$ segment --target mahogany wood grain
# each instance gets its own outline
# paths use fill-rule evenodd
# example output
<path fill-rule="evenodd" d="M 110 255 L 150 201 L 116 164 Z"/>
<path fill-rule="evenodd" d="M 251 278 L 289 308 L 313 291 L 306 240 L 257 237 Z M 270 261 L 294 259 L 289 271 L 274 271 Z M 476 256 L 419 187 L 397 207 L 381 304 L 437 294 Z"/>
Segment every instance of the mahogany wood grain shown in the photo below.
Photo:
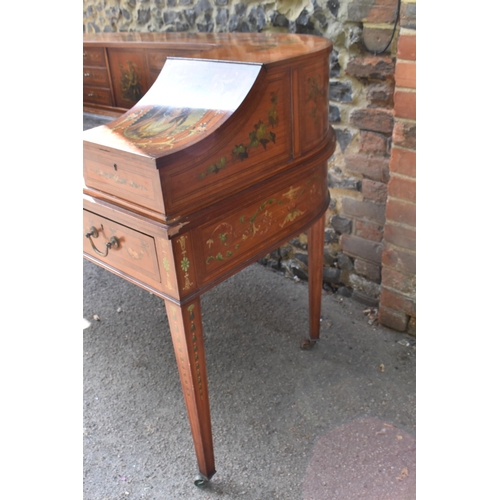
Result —
<path fill-rule="evenodd" d="M 322 215 L 307 231 L 308 241 L 308 275 L 309 297 L 309 330 L 311 340 L 318 340 L 320 336 L 322 290 L 323 280 L 323 263 L 325 219 Z"/>
<path fill-rule="evenodd" d="M 108 124 L 84 132 L 84 257 L 164 299 L 200 473 L 208 479 L 215 473 L 215 465 L 204 349 L 200 295 L 304 231 L 308 231 L 310 338 L 315 342 L 320 334 L 324 225 L 324 217 L 330 198 L 327 182 L 328 161 L 336 147 L 335 135 L 328 123 L 328 65 L 331 42 L 322 38 L 299 35 L 259 34 L 163 34 L 122 33 L 85 36 L 84 51 L 95 66 L 84 67 L 108 69 L 110 102 L 94 101 L 99 110 L 119 105 L 130 109 Z M 147 93 L 134 104 L 143 90 Z M 161 73 L 155 77 L 165 59 Z"/>
<path fill-rule="evenodd" d="M 215 463 L 208 391 L 208 384 L 202 328 L 200 299 L 198 298 L 179 306 L 169 301 L 165 302 L 179 373 L 182 388 L 191 428 L 195 450 L 200 472 L 209 479 L 215 474 Z"/>

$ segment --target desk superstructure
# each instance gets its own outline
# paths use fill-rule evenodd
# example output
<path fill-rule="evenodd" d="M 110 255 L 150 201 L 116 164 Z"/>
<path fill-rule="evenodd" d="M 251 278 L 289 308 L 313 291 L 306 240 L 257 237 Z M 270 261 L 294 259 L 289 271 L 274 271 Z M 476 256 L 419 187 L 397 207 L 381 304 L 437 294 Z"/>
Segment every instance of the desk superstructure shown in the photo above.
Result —
<path fill-rule="evenodd" d="M 92 35 L 85 38 L 84 54 L 97 49 L 109 68 L 109 49 L 123 55 L 140 53 L 144 61 L 162 59 L 163 68 L 138 102 L 112 122 L 84 132 L 84 257 L 164 299 L 200 473 L 194 484 L 202 485 L 215 474 L 215 469 L 200 304 L 201 294 L 302 232 L 308 231 L 310 320 L 309 342 L 319 339 L 323 260 L 324 214 L 328 206 L 327 163 L 335 148 L 335 136 L 328 122 L 328 94 L 330 41 L 318 37 L 282 34 L 129 34 Z M 134 60 L 121 57 L 122 68 L 134 68 Z"/>

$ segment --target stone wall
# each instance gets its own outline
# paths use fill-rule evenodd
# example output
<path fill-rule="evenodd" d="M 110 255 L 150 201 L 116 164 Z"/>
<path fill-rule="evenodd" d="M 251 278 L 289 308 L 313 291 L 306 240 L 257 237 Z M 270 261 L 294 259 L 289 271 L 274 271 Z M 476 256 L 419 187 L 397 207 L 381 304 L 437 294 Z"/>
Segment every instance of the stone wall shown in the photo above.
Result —
<path fill-rule="evenodd" d="M 338 144 L 330 163 L 329 184 L 332 200 L 327 213 L 325 236 L 324 282 L 327 289 L 361 301 L 370 307 L 378 308 L 382 289 L 382 259 L 392 144 L 398 133 L 405 133 L 408 124 L 394 119 L 396 58 L 402 22 L 397 23 L 394 36 L 391 40 L 398 17 L 398 0 L 277 0 L 268 2 L 223 0 L 83 0 L 83 33 L 124 31 L 243 32 L 273 31 L 309 34 L 327 37 L 332 40 L 334 48 L 331 58 L 329 120 L 336 132 Z M 292 278 L 307 279 L 307 236 L 301 235 L 261 261 L 283 271 Z M 408 30 L 415 21 L 415 0 L 401 0 L 401 16 Z M 406 307 L 405 311 L 391 310 L 406 317 L 406 321 L 389 321 L 388 326 L 401 330 L 406 329 L 410 310 Z M 379 315 L 382 323 L 391 315 Z M 406 151 L 407 146 L 403 144 L 399 148 Z M 392 230 L 398 224 L 391 221 Z M 389 185 L 395 188 L 397 181 Z"/>

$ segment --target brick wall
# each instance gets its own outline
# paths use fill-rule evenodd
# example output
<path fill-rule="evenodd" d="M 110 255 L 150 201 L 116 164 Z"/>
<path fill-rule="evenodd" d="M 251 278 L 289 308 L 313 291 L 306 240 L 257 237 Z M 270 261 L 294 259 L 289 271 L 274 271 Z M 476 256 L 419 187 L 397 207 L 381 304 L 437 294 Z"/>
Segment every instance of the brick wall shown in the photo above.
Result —
<path fill-rule="evenodd" d="M 379 309 L 379 322 L 397 330 L 414 332 L 415 304 L 414 278 L 415 258 L 415 102 L 414 79 L 415 57 L 410 55 L 415 37 L 415 0 L 402 0 L 398 28 L 391 42 L 399 0 L 279 0 L 264 2 L 257 0 L 83 0 L 83 32 L 118 31 L 176 31 L 197 32 L 272 31 L 311 34 L 329 38 L 333 43 L 329 92 L 329 119 L 337 135 L 337 147 L 329 164 L 329 187 L 332 201 L 327 211 L 324 247 L 324 277 L 325 288 Z M 293 278 L 308 279 L 307 237 L 304 233 L 261 261 Z"/>
<path fill-rule="evenodd" d="M 386 219 L 382 255 L 382 281 L 379 311 L 379 322 L 396 330 L 415 333 L 416 325 L 416 279 L 416 135 L 416 40 L 415 1 L 403 0 L 400 25 L 401 29 L 397 47 L 395 74 L 394 115 L 395 122 L 392 137 L 392 149 L 389 167 L 390 175 L 387 192 Z"/>

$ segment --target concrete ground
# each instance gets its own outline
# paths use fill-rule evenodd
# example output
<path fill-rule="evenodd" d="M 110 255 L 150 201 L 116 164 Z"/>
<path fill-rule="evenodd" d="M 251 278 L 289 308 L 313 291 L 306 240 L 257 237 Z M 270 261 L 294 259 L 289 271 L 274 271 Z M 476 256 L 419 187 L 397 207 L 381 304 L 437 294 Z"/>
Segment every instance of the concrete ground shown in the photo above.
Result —
<path fill-rule="evenodd" d="M 204 490 L 192 484 L 197 467 L 163 301 L 157 297 L 84 260 L 83 348 L 84 352 L 84 500 L 150 499 L 347 500 L 415 499 L 416 472 L 415 343 L 412 338 L 373 324 L 363 305 L 337 295 L 323 292 L 321 341 L 309 352 L 298 349 L 308 330 L 308 283 L 296 282 L 256 263 L 202 296 L 203 320 L 217 473 Z M 84 129 L 101 123 L 99 117 L 84 114 Z"/>

